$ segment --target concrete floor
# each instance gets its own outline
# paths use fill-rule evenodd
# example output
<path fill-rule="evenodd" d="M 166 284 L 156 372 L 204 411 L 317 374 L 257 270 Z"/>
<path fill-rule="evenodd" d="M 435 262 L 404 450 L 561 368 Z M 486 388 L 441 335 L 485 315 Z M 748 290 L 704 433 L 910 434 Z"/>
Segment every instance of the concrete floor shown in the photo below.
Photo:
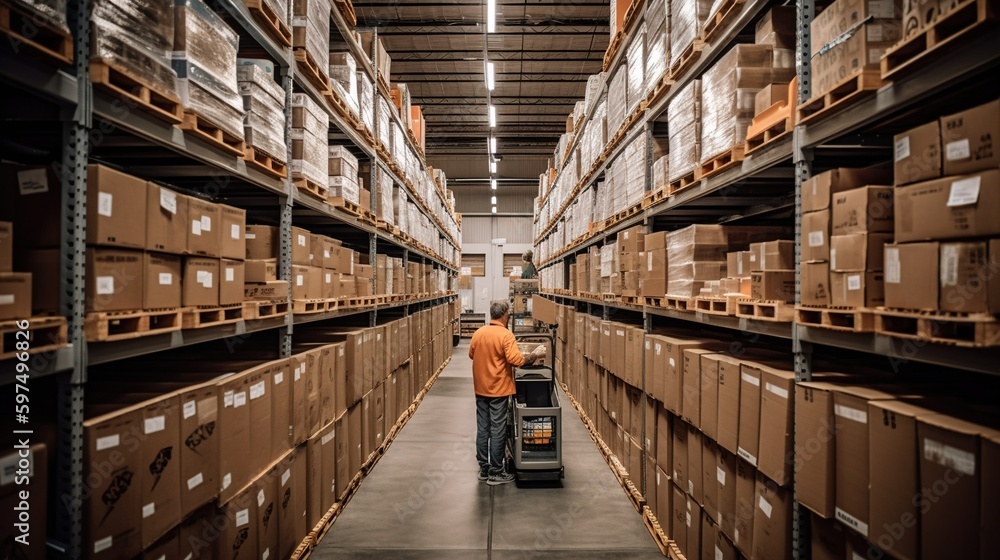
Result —
<path fill-rule="evenodd" d="M 563 399 L 563 463 L 567 473 L 561 487 L 518 487 L 512 484 L 492 488 L 477 479 L 478 466 L 475 457 L 475 405 L 467 340 L 462 343 L 428 395 L 324 539 L 313 552 L 312 558 L 405 559 L 525 559 L 529 558 L 578 559 L 646 559 L 663 558 L 573 408 Z"/>

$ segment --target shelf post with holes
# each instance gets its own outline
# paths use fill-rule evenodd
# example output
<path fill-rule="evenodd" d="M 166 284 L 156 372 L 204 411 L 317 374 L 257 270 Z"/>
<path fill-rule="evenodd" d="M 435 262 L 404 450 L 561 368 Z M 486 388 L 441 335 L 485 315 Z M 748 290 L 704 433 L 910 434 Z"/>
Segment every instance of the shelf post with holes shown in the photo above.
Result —
<path fill-rule="evenodd" d="M 289 309 L 292 309 L 292 239 L 291 234 L 292 230 L 294 199 L 296 195 L 290 172 L 284 179 L 285 191 L 288 195 L 279 197 L 280 213 L 280 246 L 279 279 L 288 282 L 289 286 L 287 301 Z M 294 66 L 281 66 L 283 72 L 282 81 L 285 98 L 285 116 L 284 133 L 285 137 L 286 161 L 291 161 L 292 149 L 292 140 L 291 136 L 293 79 Z M 292 353 L 294 315 L 290 312 L 286 317 L 286 323 L 280 335 L 279 352 L 280 357 L 289 357 Z"/>

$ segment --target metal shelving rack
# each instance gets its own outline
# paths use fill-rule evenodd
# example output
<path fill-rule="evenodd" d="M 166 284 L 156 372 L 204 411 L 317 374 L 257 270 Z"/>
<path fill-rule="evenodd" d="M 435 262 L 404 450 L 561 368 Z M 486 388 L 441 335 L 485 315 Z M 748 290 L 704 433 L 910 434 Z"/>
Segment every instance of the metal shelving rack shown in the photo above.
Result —
<path fill-rule="evenodd" d="M 73 34 L 75 65 L 62 69 L 38 63 L 33 57 L 6 50 L 0 51 L 0 81 L 31 97 L 46 101 L 58 113 L 61 141 L 61 247 L 60 300 L 63 315 L 69 319 L 68 345 L 56 351 L 31 356 L 31 379 L 52 376 L 57 387 L 58 434 L 54 496 L 67 497 L 49 510 L 55 532 L 49 537 L 48 548 L 55 557 L 78 558 L 83 557 L 83 420 L 88 367 L 202 343 L 267 332 L 278 333 L 278 355 L 291 356 L 294 325 L 366 314 L 375 326 L 380 310 L 405 315 L 455 300 L 453 293 L 307 315 L 292 315 L 182 331 L 117 342 L 87 343 L 84 334 L 87 168 L 94 149 L 121 146 L 136 147 L 182 161 L 180 165 L 149 165 L 139 155 L 129 164 L 130 171 L 147 178 L 168 177 L 180 187 L 207 177 L 223 177 L 216 194 L 225 194 L 227 203 L 277 216 L 281 231 L 279 278 L 291 281 L 291 225 L 316 224 L 333 227 L 357 246 L 366 248 L 373 263 L 377 250 L 401 256 L 404 261 L 432 265 L 454 277 L 458 267 L 441 256 L 408 245 L 369 224 L 334 209 L 329 204 L 298 193 L 290 178 L 278 180 L 248 168 L 242 159 L 229 156 L 167 124 L 136 110 L 122 111 L 113 96 L 93 88 L 89 75 L 91 15 L 94 0 L 68 2 L 68 24 Z M 292 49 L 279 45 L 263 30 L 241 0 L 205 0 L 214 8 L 221 8 L 242 35 L 273 59 L 286 97 L 285 131 L 286 161 L 291 161 L 291 99 L 293 91 L 305 92 L 330 115 L 331 141 L 351 143 L 355 152 L 372 161 L 372 186 L 376 167 L 387 173 L 395 184 L 406 189 L 411 198 L 431 220 L 438 233 L 458 254 L 459 242 L 432 213 L 438 205 L 448 208 L 439 184 L 434 190 L 437 200 L 425 201 L 414 193 L 350 124 L 333 111 L 321 94 L 296 69 Z M 367 58 L 336 5 L 331 7 L 332 34 L 347 46 L 376 87 L 379 81 L 374 61 Z M 13 360 L 0 361 L 0 386 L 13 383 L 15 370 Z M 91 145 L 93 131 L 100 130 L 103 144 Z M 423 154 L 418 151 L 422 171 L 427 172 Z M 452 209 L 447 219 L 458 225 Z M 372 205 L 378 192 L 372 187 Z M 406 143 L 416 151 L 409 136 Z"/>
<path fill-rule="evenodd" d="M 568 264 L 593 245 L 603 245 L 620 231 L 642 224 L 649 233 L 657 225 L 681 225 L 693 223 L 725 223 L 730 220 L 790 211 L 786 220 L 795 225 L 797 302 L 801 235 L 801 185 L 816 171 L 844 165 L 843 154 L 871 158 L 878 145 L 889 145 L 892 131 L 923 123 L 918 112 L 939 97 L 976 87 L 974 82 L 1000 69 L 1000 35 L 985 34 L 950 51 L 948 55 L 926 63 L 919 71 L 893 81 L 846 110 L 806 126 L 796 126 L 792 134 L 750 155 L 739 165 L 705 179 L 578 243 L 561 249 L 540 265 L 540 271 L 560 262 Z M 660 317 L 752 338 L 764 336 L 788 347 L 793 359 L 797 381 L 811 380 L 813 352 L 843 350 L 887 357 L 890 365 L 911 362 L 996 376 L 999 348 L 971 349 L 890 337 L 875 333 L 847 333 L 789 323 L 768 323 L 731 317 L 630 305 L 545 293 L 546 297 L 607 320 L 613 313 L 626 322 L 640 323 L 650 333 L 652 318 Z M 741 11 L 704 50 L 698 60 L 672 84 L 666 94 L 652 103 L 626 136 L 623 146 L 644 126 L 650 140 L 656 123 L 663 123 L 667 104 L 680 88 L 704 73 L 740 37 L 753 32 L 753 24 L 770 6 L 782 4 L 771 0 L 747 0 Z M 810 24 L 817 12 L 817 0 L 797 0 L 796 54 L 800 104 L 811 97 Z M 793 512 L 793 556 L 798 560 L 810 558 L 809 513 L 795 501 Z M 639 25 L 632 25 L 607 70 L 611 76 L 621 63 Z M 560 227 L 563 213 L 556 213 L 548 224 L 542 224 L 536 246 Z M 621 146 L 612 151 L 583 189 L 592 188 L 621 150 Z M 721 204 L 727 209 L 713 214 L 700 207 L 706 204 Z M 760 184 L 778 187 L 763 195 L 753 192 Z M 647 153 L 647 192 L 652 168 L 651 153 Z M 540 198 L 541 206 L 550 201 L 551 189 Z M 579 143 L 579 133 L 570 143 L 571 150 Z M 586 112 L 584 124 L 592 117 L 592 106 Z M 608 95 L 605 83 L 601 95 Z"/>

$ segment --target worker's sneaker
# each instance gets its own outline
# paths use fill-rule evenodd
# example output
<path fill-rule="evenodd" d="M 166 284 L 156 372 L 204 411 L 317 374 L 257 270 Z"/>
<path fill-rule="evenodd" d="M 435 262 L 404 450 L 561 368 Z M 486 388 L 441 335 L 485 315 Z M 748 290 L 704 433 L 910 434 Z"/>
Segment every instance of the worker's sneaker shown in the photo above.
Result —
<path fill-rule="evenodd" d="M 480 470 L 477 477 L 479 481 L 487 481 L 489 477 L 487 471 L 488 470 Z"/>
<path fill-rule="evenodd" d="M 491 486 L 496 486 L 513 482 L 515 481 L 514 475 L 510 473 L 502 473 L 498 475 L 491 475 L 488 479 L 487 484 Z"/>

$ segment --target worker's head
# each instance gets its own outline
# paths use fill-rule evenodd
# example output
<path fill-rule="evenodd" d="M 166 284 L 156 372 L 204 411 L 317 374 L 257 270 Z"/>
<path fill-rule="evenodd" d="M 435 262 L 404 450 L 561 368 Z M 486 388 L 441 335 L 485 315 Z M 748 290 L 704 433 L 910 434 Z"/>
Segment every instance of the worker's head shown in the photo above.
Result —
<path fill-rule="evenodd" d="M 510 307 L 508 302 L 504 300 L 496 300 L 491 303 L 490 308 L 490 312 L 491 320 L 507 322 L 506 320 Z"/>
<path fill-rule="evenodd" d="M 533 252 L 532 250 L 528 250 L 523 253 L 522 257 L 523 261 L 529 263 L 533 262 Z"/>

